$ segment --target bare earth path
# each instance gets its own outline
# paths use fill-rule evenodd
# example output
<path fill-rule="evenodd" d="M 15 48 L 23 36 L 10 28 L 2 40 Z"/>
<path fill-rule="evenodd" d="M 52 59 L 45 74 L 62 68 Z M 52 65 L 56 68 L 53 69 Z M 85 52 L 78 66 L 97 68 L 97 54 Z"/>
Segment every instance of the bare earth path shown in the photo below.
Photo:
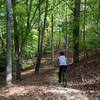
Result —
<path fill-rule="evenodd" d="M 10 87 L 5 87 L 0 88 L 0 100 L 100 100 L 100 63 L 98 63 L 99 61 L 98 62 L 94 62 L 89 64 L 87 64 L 84 66 L 79 66 L 75 69 L 77 73 L 76 74 L 78 75 L 73 74 L 72 68 L 69 69 L 68 76 L 68 83 L 66 88 L 64 88 L 60 85 L 58 85 L 58 68 L 50 65 L 44 65 L 41 67 L 39 75 L 35 75 L 34 72 L 34 70 L 30 70 L 23 72 L 22 73 L 22 80 L 20 81 L 15 81 L 14 79 L 14 84 Z"/>
<path fill-rule="evenodd" d="M 11 86 L 12 87 L 8 87 L 2 88 L 2 89 L 0 93 L 0 100 L 88 100 L 88 98 L 84 95 L 83 95 L 81 91 L 69 88 L 68 87 L 64 88 L 62 86 L 58 85 L 57 84 L 57 70 L 54 68 L 50 69 L 43 69 L 44 71 L 45 72 L 41 71 L 39 76 L 36 76 L 34 75 L 32 70 L 22 73 L 23 77 L 24 80 L 20 81 L 22 82 L 16 82 L 16 84 Z"/>

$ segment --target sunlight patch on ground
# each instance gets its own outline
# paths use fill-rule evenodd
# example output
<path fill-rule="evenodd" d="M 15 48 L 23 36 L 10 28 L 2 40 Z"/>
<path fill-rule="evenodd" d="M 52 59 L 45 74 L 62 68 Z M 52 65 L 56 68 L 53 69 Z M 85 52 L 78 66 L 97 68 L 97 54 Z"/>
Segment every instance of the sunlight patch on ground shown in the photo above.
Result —
<path fill-rule="evenodd" d="M 32 70 L 25 71 L 20 74 L 22 75 L 26 75 L 34 72 L 34 69 L 30 69 Z"/>
<path fill-rule="evenodd" d="M 17 98 L 15 97 L 20 98 L 18 97 L 22 98 L 19 100 L 25 100 L 23 99 L 28 98 L 29 95 L 31 95 L 29 100 L 89 100 L 84 94 L 83 96 L 81 91 L 69 88 L 64 88 L 60 86 L 56 87 L 58 86 L 36 86 L 32 85 L 34 86 L 14 86 L 9 88 L 5 90 L 4 91 L 1 95 L 0 93 L 0 97 L 2 95 L 4 97 L 8 98 L 12 96 L 14 97 L 12 98 Z M 33 99 L 33 98 L 37 98 L 37 99 Z M 38 99 L 39 97 L 41 99 Z M 33 97 L 36 96 L 38 97 Z"/>
<path fill-rule="evenodd" d="M 81 91 L 69 88 L 65 88 L 59 87 L 56 89 L 51 89 L 44 92 L 47 93 L 52 93 L 56 95 L 58 95 L 59 100 L 63 100 L 61 99 L 63 95 L 66 99 L 67 100 L 89 100 L 87 97 L 81 94 Z"/>

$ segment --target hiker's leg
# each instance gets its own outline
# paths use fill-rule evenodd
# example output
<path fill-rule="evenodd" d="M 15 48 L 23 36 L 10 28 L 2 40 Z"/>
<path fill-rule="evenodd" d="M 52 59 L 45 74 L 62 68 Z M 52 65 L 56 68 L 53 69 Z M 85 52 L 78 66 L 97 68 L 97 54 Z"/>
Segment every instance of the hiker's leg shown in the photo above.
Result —
<path fill-rule="evenodd" d="M 58 75 L 59 79 L 58 82 L 61 83 L 61 66 L 59 69 L 59 77 Z"/>

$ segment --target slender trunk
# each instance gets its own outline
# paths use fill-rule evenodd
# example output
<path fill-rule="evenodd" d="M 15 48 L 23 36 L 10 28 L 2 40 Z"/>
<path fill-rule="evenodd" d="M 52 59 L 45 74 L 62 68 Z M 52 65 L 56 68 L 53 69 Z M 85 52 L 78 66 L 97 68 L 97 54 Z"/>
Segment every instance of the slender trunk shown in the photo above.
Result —
<path fill-rule="evenodd" d="M 74 28 L 73 33 L 74 31 L 73 36 L 73 61 L 74 63 L 79 61 L 79 34 L 80 20 L 80 0 L 75 0 L 75 4 L 74 15 Z"/>
<path fill-rule="evenodd" d="M 83 37 L 84 41 L 85 41 L 86 37 L 86 31 L 85 27 L 86 21 L 86 2 L 88 1 L 85 0 L 84 5 L 84 24 Z M 84 48 L 86 59 L 88 59 L 88 54 L 86 46 Z M 84 42 L 84 43 L 85 43 L 85 42 Z"/>
<path fill-rule="evenodd" d="M 68 44 L 68 37 L 67 33 L 68 29 L 67 22 L 68 18 L 67 20 L 67 4 L 65 9 L 66 11 L 66 21 L 65 25 L 65 29 L 64 33 L 65 31 L 64 35 L 65 45 L 64 43 L 65 47 L 64 45 L 65 53 L 65 55 L 67 50 Z"/>
<path fill-rule="evenodd" d="M 39 68 L 40 64 L 39 66 L 40 58 L 40 43 L 41 39 L 40 41 L 41 37 L 41 33 L 40 24 L 41 17 L 40 12 L 41 12 L 40 7 L 40 0 L 39 0 L 39 4 L 38 13 L 39 14 L 38 17 L 39 17 L 38 22 L 38 53 L 36 62 L 36 66 L 35 70 L 36 74 L 39 72 Z"/>
<path fill-rule="evenodd" d="M 41 62 L 42 54 L 43 50 L 42 46 L 43 48 L 43 43 L 45 30 L 46 22 L 47 15 L 48 5 L 48 0 L 46 0 L 45 15 L 44 16 L 44 23 L 42 31 L 41 38 L 40 48 L 38 54 L 38 59 L 37 57 L 38 62 L 36 66 L 35 72 L 38 73 L 39 73 L 39 70 Z"/>
<path fill-rule="evenodd" d="M 14 29 L 14 37 L 15 49 L 16 63 L 16 78 L 20 80 L 21 78 L 21 67 L 20 60 L 21 56 L 20 56 L 19 43 L 19 39 L 17 27 L 17 23 L 15 10 L 16 4 L 16 0 L 12 0 L 13 11 L 13 15 Z"/>
<path fill-rule="evenodd" d="M 58 39 L 59 37 L 58 41 L 59 40 L 57 44 L 57 49 L 59 49 L 61 45 L 61 35 L 59 33 L 59 35 Z M 58 32 L 60 33 L 60 31 Z"/>
<path fill-rule="evenodd" d="M 6 81 L 7 85 L 11 85 L 12 83 L 12 57 L 11 52 L 12 54 L 11 49 L 11 23 L 12 11 L 12 7 L 11 0 L 6 0 L 7 6 L 6 10 L 7 8 L 7 61 L 6 74 L 7 72 Z"/>
<path fill-rule="evenodd" d="M 54 33 L 53 28 L 54 24 L 53 19 L 53 13 L 51 17 L 52 26 L 52 30 L 51 43 L 51 52 L 52 50 L 51 57 L 51 62 L 53 65 L 54 59 Z"/>

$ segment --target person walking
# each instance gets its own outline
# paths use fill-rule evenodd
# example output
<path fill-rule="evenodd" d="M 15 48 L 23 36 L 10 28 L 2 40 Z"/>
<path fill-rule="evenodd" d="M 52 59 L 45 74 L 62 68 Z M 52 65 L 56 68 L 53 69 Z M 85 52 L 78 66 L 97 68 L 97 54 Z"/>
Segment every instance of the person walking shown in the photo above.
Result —
<path fill-rule="evenodd" d="M 63 51 L 61 51 L 59 56 L 58 59 L 59 68 L 58 79 L 59 85 L 61 82 L 61 76 L 64 71 L 66 72 L 64 73 L 66 73 L 68 62 L 68 60 Z"/>

